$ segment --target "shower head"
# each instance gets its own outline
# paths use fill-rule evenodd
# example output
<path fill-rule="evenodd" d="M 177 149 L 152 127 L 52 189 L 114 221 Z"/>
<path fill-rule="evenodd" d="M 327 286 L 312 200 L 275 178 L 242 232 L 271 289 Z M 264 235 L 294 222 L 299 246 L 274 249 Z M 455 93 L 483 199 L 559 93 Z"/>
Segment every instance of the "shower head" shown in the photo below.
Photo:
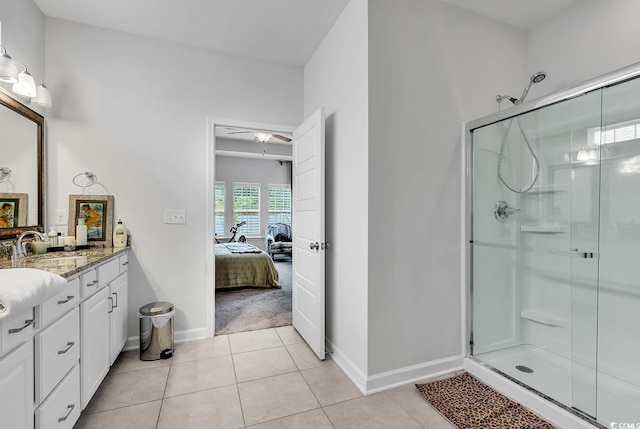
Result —
<path fill-rule="evenodd" d="M 545 79 L 546 77 L 546 73 L 542 71 L 540 71 L 531 76 L 530 81 L 533 83 L 538 83 Z"/>
<path fill-rule="evenodd" d="M 532 85 L 540 82 L 546 78 L 546 73 L 542 71 L 541 71 L 534 73 L 530 78 L 530 80 L 523 92 L 521 96 L 514 104 L 520 104 L 525 101 L 524 100 L 528 93 Z"/>

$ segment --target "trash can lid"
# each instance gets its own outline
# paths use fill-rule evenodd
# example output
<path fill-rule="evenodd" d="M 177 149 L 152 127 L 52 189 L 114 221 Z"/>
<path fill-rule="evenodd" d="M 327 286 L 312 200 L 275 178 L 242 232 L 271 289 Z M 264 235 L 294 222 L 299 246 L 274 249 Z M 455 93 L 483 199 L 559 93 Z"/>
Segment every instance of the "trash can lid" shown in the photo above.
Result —
<path fill-rule="evenodd" d="M 149 303 L 140 308 L 139 311 L 142 316 L 152 316 L 165 314 L 171 312 L 175 306 L 171 303 L 167 302 L 160 301 L 162 302 L 155 302 Z"/>

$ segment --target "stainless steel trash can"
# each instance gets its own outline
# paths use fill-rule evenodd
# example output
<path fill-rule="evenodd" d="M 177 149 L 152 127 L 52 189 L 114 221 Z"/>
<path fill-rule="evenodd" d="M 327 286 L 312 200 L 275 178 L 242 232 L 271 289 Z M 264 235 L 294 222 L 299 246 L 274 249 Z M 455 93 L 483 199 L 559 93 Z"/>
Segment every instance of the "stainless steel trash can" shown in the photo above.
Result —
<path fill-rule="evenodd" d="M 152 302 L 141 307 L 138 314 L 140 330 L 140 359 L 146 361 L 172 358 L 174 348 L 173 327 L 173 319 L 175 314 L 174 305 L 168 302 Z"/>

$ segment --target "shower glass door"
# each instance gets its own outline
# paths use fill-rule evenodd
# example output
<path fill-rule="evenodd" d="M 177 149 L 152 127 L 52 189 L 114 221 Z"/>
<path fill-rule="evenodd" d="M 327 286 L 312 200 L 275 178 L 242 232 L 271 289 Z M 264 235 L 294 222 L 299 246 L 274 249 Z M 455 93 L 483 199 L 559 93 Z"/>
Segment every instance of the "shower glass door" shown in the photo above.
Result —
<path fill-rule="evenodd" d="M 602 162 L 600 233 L 600 274 L 598 340 L 598 401 L 597 408 L 598 420 L 609 426 L 611 422 L 640 422 L 640 371 L 639 367 L 640 347 L 640 78 L 603 89 L 602 132 L 594 134 L 593 142 L 600 150 Z"/>
<path fill-rule="evenodd" d="M 596 378 L 598 293 L 600 150 L 589 141 L 594 131 L 601 127 L 601 91 L 595 92 L 471 130 L 472 169 L 471 197 L 472 201 L 472 356 L 495 369 L 562 404 L 595 418 L 597 410 Z"/>

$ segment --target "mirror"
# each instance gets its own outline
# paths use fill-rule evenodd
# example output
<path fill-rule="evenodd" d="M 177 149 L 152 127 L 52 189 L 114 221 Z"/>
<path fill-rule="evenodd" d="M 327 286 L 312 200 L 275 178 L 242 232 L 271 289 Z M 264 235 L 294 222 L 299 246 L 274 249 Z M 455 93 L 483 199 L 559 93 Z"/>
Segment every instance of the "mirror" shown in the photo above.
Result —
<path fill-rule="evenodd" d="M 5 93 L 0 91 L 0 240 L 14 238 L 23 231 L 32 230 L 44 231 L 44 154 L 43 150 L 44 122 L 44 117 L 35 112 Z"/>

